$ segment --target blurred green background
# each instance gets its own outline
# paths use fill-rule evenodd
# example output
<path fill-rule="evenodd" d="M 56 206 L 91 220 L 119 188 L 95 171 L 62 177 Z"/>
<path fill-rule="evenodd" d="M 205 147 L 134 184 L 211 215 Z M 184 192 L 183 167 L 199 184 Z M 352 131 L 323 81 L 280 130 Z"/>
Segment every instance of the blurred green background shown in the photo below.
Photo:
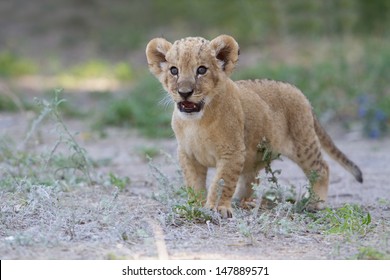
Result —
<path fill-rule="evenodd" d="M 339 122 L 348 130 L 359 128 L 366 137 L 376 138 L 383 137 L 388 132 L 390 108 L 390 1 L 340 0 L 315 1 L 305 0 L 276 1 L 252 0 L 200 0 L 196 1 L 146 0 L 5 0 L 0 2 L 0 111 L 34 110 L 31 97 L 38 95 L 50 95 L 58 87 L 63 88 L 64 98 L 68 100 L 63 110 L 70 117 L 84 118 L 91 123 L 91 127 L 103 131 L 105 127 L 112 125 L 138 128 L 142 134 L 151 137 L 173 136 L 169 126 L 171 109 L 160 104 L 164 94 L 158 82 L 148 73 L 144 53 L 145 46 L 152 37 L 162 36 L 172 41 L 187 36 L 200 36 L 210 39 L 222 33 L 232 35 L 239 42 L 242 56 L 233 79 L 266 78 L 281 80 L 293 83 L 307 95 L 323 122 Z"/>

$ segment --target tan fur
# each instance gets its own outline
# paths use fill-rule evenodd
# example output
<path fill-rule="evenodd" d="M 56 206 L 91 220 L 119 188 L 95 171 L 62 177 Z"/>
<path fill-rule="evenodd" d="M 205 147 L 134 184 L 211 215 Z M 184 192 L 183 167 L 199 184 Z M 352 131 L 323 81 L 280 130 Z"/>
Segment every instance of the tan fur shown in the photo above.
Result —
<path fill-rule="evenodd" d="M 238 59 L 239 47 L 236 41 L 230 36 L 222 35 L 210 41 L 197 37 L 190 37 L 171 43 L 162 38 L 157 38 L 150 41 L 146 49 L 146 54 L 150 71 L 158 78 L 175 103 L 172 121 L 172 126 L 177 139 L 179 160 L 184 173 L 186 185 L 193 187 L 197 192 L 206 190 L 207 168 L 216 166 L 216 174 L 207 193 L 206 207 L 217 210 L 225 217 L 232 217 L 231 203 L 233 196 L 240 200 L 248 198 L 252 195 L 252 183 L 256 181 L 257 174 L 265 165 L 258 153 L 258 146 L 265 138 L 272 150 L 286 156 L 298 164 L 308 176 L 314 170 L 319 176 L 313 187 L 314 192 L 321 201 L 312 206 L 317 209 L 322 208 L 327 198 L 329 178 L 329 169 L 322 156 L 321 147 L 338 161 L 361 182 L 362 174 L 358 167 L 351 161 L 336 147 L 327 133 L 323 129 L 314 115 L 310 104 L 300 90 L 290 84 L 269 80 L 232 81 L 229 77 Z M 202 73 L 201 65 L 208 70 Z"/>

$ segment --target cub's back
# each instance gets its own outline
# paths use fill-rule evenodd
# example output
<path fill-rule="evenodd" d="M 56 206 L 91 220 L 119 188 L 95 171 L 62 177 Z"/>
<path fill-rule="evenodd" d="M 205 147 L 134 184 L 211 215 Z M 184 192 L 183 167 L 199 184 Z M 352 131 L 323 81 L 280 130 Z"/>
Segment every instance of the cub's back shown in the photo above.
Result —
<path fill-rule="evenodd" d="M 241 103 L 245 112 L 247 125 L 255 129 L 254 133 L 261 132 L 261 136 L 265 136 L 277 146 L 282 145 L 288 139 L 295 139 L 306 133 L 307 129 L 313 129 L 314 123 L 311 104 L 299 89 L 288 83 L 265 79 L 260 80 L 243 80 L 235 82 L 238 87 Z"/>
<path fill-rule="evenodd" d="M 289 83 L 266 79 L 257 79 L 255 80 L 244 80 L 236 81 L 236 83 L 240 89 L 241 93 L 243 94 L 242 98 L 247 99 L 245 98 L 253 99 L 253 94 L 257 95 L 269 106 L 271 110 L 275 112 L 280 110 L 289 111 L 295 111 L 304 108 L 309 108 L 311 111 L 311 105 L 307 99 L 299 89 Z"/>

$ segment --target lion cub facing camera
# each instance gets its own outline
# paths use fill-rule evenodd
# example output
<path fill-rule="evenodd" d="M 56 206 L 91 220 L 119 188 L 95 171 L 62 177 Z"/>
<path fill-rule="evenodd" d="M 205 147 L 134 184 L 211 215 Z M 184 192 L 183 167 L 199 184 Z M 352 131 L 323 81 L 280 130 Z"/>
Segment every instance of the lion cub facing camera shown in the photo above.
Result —
<path fill-rule="evenodd" d="M 259 155 L 259 145 L 265 138 L 272 151 L 282 154 L 298 164 L 307 176 L 314 171 L 318 177 L 313 186 L 314 193 L 318 199 L 310 205 L 314 210 L 323 208 L 327 198 L 329 179 L 329 168 L 322 156 L 321 147 L 336 160 L 360 182 L 363 182 L 361 170 L 339 150 L 322 127 L 313 113 L 310 103 L 299 89 L 287 83 L 268 80 L 256 80 L 232 81 L 229 77 L 238 61 L 239 47 L 233 37 L 221 35 L 211 41 L 198 37 L 185 38 L 171 43 L 162 38 L 156 38 L 150 41 L 145 50 L 150 71 L 157 77 L 175 104 L 172 120 L 172 126 L 178 142 L 178 154 L 181 167 L 184 173 L 185 183 L 196 191 L 205 191 L 207 171 L 209 167 L 216 167 L 216 174 L 208 190 L 205 207 L 216 210 L 224 217 L 232 217 L 232 198 L 240 200 L 249 198 L 252 194 L 252 183 L 256 182 L 257 174 L 266 164 Z"/>

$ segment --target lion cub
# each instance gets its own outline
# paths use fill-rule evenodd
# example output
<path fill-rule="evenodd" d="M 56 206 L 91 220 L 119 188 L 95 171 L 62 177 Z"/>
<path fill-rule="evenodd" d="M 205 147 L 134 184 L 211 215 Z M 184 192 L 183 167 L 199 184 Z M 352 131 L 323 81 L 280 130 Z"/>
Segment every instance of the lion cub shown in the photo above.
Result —
<path fill-rule="evenodd" d="M 258 171 L 265 167 L 259 148 L 260 142 L 266 140 L 272 150 L 289 158 L 299 165 L 307 176 L 314 171 L 318 177 L 312 188 L 318 199 L 310 206 L 315 209 L 322 209 L 327 198 L 329 179 L 329 169 L 321 154 L 321 147 L 351 173 L 359 182 L 363 182 L 361 170 L 339 150 L 322 127 L 313 113 L 310 103 L 299 89 L 287 83 L 268 80 L 259 80 L 233 81 L 229 78 L 238 60 L 239 46 L 233 37 L 221 35 L 211 41 L 198 37 L 185 38 L 172 43 L 162 38 L 156 38 L 150 41 L 145 50 L 150 71 L 157 77 L 171 97 L 175 104 L 172 120 L 172 126 L 178 142 L 178 153 L 180 164 L 184 173 L 186 185 L 193 187 L 195 191 L 205 191 L 207 171 L 209 167 L 216 167 L 216 174 L 208 190 L 205 207 L 219 211 L 223 217 L 232 217 L 232 198 L 241 200 L 249 198 L 252 194 L 252 183 L 256 182 Z"/>

